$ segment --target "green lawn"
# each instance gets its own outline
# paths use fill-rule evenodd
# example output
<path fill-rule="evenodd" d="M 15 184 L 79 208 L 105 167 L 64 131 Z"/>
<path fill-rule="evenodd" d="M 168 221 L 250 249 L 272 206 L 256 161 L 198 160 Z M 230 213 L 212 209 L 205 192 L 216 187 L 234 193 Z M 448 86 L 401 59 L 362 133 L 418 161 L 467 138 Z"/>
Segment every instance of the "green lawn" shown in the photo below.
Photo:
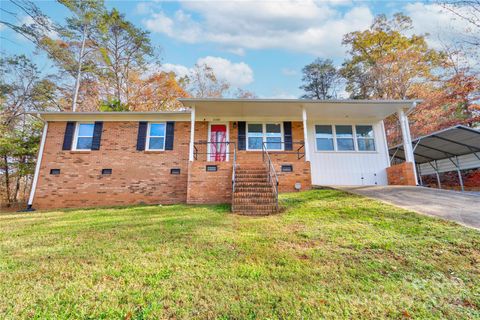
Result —
<path fill-rule="evenodd" d="M 480 318 L 480 232 L 450 223 L 422 216 L 368 199 L 331 190 L 319 190 L 282 196 L 288 211 L 278 215 L 265 217 L 248 217 L 230 214 L 227 206 L 146 206 L 119 208 L 6 214 L 0 215 L 0 318 L 80 318 L 84 319 L 115 318 L 138 319 L 148 318 L 201 319 L 395 318 L 442 318 L 459 319 Z"/>

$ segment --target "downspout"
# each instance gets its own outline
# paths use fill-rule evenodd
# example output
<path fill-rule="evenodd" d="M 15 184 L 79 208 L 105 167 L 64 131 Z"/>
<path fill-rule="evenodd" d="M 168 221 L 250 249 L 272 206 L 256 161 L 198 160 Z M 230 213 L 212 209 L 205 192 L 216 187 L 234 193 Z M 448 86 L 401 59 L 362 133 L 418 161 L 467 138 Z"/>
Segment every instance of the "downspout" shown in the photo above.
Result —
<path fill-rule="evenodd" d="M 28 202 L 27 203 L 27 207 L 26 211 L 32 211 L 36 210 L 32 208 L 34 197 L 38 180 L 39 173 L 43 156 L 43 153 L 46 139 L 48 128 L 48 123 L 39 116 L 37 116 L 40 120 L 44 122 L 43 132 L 42 135 L 41 142 L 38 155 L 35 169 L 34 176 Z"/>
<path fill-rule="evenodd" d="M 194 161 L 194 147 L 195 127 L 195 117 L 196 119 L 195 110 L 196 112 L 194 104 L 191 108 L 191 118 L 190 135 L 189 154 L 189 161 Z"/>

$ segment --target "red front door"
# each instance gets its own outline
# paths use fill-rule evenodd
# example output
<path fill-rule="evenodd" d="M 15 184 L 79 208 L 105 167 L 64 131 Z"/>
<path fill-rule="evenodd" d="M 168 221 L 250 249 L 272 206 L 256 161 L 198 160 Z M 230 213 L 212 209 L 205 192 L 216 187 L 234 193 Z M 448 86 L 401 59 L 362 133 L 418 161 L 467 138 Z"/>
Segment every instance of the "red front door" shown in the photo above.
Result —
<path fill-rule="evenodd" d="M 210 136 L 210 161 L 226 161 L 227 147 L 227 130 L 226 125 L 211 125 Z"/>

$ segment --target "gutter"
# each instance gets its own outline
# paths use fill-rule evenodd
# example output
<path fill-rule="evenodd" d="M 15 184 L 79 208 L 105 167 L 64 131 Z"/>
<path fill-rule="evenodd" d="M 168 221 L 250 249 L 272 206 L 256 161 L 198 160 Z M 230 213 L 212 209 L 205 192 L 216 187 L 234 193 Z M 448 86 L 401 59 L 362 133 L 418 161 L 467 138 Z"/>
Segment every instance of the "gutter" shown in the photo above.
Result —
<path fill-rule="evenodd" d="M 45 120 L 40 117 L 40 114 L 34 115 L 34 116 L 40 119 L 44 124 L 42 136 L 38 155 L 33 179 L 29 197 L 27 204 L 27 208 L 23 211 L 36 211 L 32 207 L 35 193 L 38 180 L 39 173 L 43 156 L 43 154 L 46 138 L 48 130 L 48 124 Z"/>

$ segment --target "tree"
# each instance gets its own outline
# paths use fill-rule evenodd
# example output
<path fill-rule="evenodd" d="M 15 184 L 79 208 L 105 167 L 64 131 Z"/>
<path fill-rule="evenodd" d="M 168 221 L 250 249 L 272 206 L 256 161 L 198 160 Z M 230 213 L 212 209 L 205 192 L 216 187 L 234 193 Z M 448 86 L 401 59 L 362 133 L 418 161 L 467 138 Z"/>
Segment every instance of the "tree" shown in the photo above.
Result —
<path fill-rule="evenodd" d="M 92 73 L 96 68 L 93 52 L 90 39 L 98 23 L 98 17 L 104 11 L 103 0 L 57 0 L 71 12 L 71 16 L 66 19 L 66 24 L 63 26 L 55 23 L 38 8 L 34 2 L 25 0 L 10 0 L 20 11 L 24 15 L 28 17 L 27 21 L 19 25 L 4 20 L 0 21 L 2 23 L 34 43 L 38 49 L 45 52 L 49 58 L 53 61 L 60 71 L 70 76 L 74 83 L 71 89 L 71 108 L 75 111 L 77 104 L 78 94 L 84 74 Z M 7 15 L 11 15 L 14 21 L 21 21 L 20 17 L 16 13 L 6 12 Z M 64 85 L 68 86 L 68 82 Z"/>
<path fill-rule="evenodd" d="M 80 48 L 76 62 L 76 71 L 75 82 L 72 101 L 72 111 L 76 111 L 77 102 L 80 86 L 84 61 L 89 54 L 85 49 L 87 40 L 94 32 L 94 25 L 98 23 L 100 14 L 104 11 L 103 0 L 58 0 L 71 11 L 74 16 L 67 18 L 67 25 L 70 30 L 68 33 L 63 33 L 72 40 L 76 40 L 80 37 Z"/>
<path fill-rule="evenodd" d="M 443 57 L 441 53 L 429 48 L 425 39 L 425 35 L 406 35 L 412 28 L 412 22 L 410 18 L 397 12 L 391 20 L 387 19 L 385 15 L 380 15 L 375 18 L 373 23 L 368 30 L 351 32 L 344 36 L 343 44 L 349 46 L 349 53 L 351 57 L 343 63 L 341 73 L 347 79 L 346 89 L 351 98 L 366 99 L 406 99 L 413 84 L 424 81 L 428 81 L 434 78 L 433 70 L 441 65 Z"/>
<path fill-rule="evenodd" d="M 8 56 L 0 59 L 0 193 L 0 197 L 8 206 L 17 201 L 20 189 L 22 185 L 26 188 L 34 166 L 41 128 L 41 121 L 26 115 L 30 111 L 37 111 L 48 110 L 57 108 L 56 103 L 51 101 L 51 97 L 55 95 L 56 89 L 51 81 L 41 78 L 40 72 L 34 64 L 24 56 Z"/>
<path fill-rule="evenodd" d="M 121 103 L 128 104 L 131 92 L 130 87 L 130 74 L 133 72 L 140 73 L 145 71 L 147 67 L 148 59 L 153 58 L 154 54 L 154 50 L 150 42 L 149 33 L 136 27 L 131 23 L 125 19 L 124 15 L 120 14 L 118 10 L 112 8 L 111 12 L 104 13 L 100 21 L 98 30 L 94 40 L 102 64 L 105 68 L 101 68 L 100 77 L 107 85 L 107 96 L 112 96 Z"/>
<path fill-rule="evenodd" d="M 301 97 L 308 99 L 319 99 L 323 100 L 328 99 L 335 98 L 337 93 L 338 87 L 341 81 L 341 77 L 337 69 L 333 64 L 333 61 L 329 59 L 324 60 L 317 57 L 315 61 L 305 66 L 302 71 L 303 75 L 302 80 L 304 83 L 300 88 L 307 92 Z"/>
<path fill-rule="evenodd" d="M 193 97 L 200 98 L 221 98 L 227 93 L 230 88 L 230 84 L 223 80 L 218 79 L 214 72 L 212 68 L 206 64 L 196 64 L 193 69 L 190 75 L 187 76 L 184 80 L 187 86 L 189 92 Z"/>
<path fill-rule="evenodd" d="M 177 100 L 179 98 L 188 97 L 188 93 L 184 90 L 181 83 L 176 78 L 174 72 L 156 72 L 144 78 L 139 74 L 133 71 L 130 75 L 130 96 L 129 109 L 132 111 L 154 111 L 177 110 L 183 107 Z"/>
<path fill-rule="evenodd" d="M 465 31 L 465 36 L 461 41 L 466 43 L 477 48 L 477 50 L 480 45 L 480 0 L 459 0 L 455 1 L 446 1 L 442 3 L 442 7 L 448 11 L 452 13 L 457 17 L 467 23 L 468 26 Z"/>
<path fill-rule="evenodd" d="M 251 91 L 239 88 L 237 88 L 234 95 L 236 98 L 243 99 L 256 99 L 257 97 L 255 93 Z"/>

